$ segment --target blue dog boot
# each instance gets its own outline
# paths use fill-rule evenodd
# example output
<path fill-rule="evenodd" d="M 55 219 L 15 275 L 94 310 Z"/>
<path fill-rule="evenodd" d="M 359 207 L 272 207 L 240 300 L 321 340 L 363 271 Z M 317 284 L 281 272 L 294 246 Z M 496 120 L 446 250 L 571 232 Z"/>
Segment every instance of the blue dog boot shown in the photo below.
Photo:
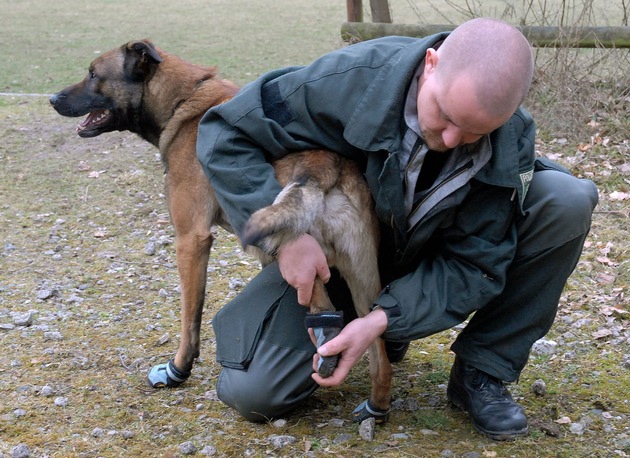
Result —
<path fill-rule="evenodd" d="M 188 379 L 192 372 L 183 373 L 176 368 L 172 358 L 167 363 L 154 366 L 149 372 L 147 376 L 147 380 L 150 386 L 154 388 L 160 388 L 167 387 L 171 388 L 179 386 Z"/>
<path fill-rule="evenodd" d="M 323 312 L 306 315 L 304 322 L 306 328 L 312 328 L 317 340 L 317 348 L 331 340 L 339 334 L 344 325 L 343 316 L 343 311 L 334 311 L 332 312 Z M 322 357 L 319 358 L 317 373 L 324 378 L 331 376 L 337 366 L 339 359 L 339 355 L 332 355 L 334 356 Z"/>
<path fill-rule="evenodd" d="M 376 408 L 370 404 L 369 400 L 366 400 L 357 407 L 353 412 L 353 421 L 356 423 L 360 423 L 365 420 L 370 418 L 374 418 L 376 424 L 382 424 L 386 423 L 389 419 L 391 409 L 384 410 Z"/>

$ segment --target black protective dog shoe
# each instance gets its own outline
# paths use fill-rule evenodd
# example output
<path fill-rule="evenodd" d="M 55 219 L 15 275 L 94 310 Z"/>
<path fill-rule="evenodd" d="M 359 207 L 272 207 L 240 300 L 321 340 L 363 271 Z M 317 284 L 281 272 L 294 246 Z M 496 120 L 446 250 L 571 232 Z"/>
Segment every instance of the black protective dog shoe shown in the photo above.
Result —
<path fill-rule="evenodd" d="M 454 405 L 468 413 L 471 417 L 473 424 L 478 431 L 494 440 L 509 440 L 528 434 L 528 421 L 523 408 L 514 401 L 503 382 L 473 367 L 456 357 L 451 371 L 447 394 L 448 398 Z"/>

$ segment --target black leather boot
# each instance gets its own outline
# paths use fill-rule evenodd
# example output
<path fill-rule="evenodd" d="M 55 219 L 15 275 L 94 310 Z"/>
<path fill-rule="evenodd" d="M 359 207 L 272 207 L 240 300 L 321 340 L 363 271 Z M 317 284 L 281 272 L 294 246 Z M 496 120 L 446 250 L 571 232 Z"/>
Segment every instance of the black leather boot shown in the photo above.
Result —
<path fill-rule="evenodd" d="M 456 406 L 469 413 L 476 429 L 485 435 L 495 440 L 508 440 L 528 434 L 528 421 L 523 408 L 514 401 L 503 382 L 473 367 L 456 357 L 451 371 L 447 394 L 450 401 Z"/>

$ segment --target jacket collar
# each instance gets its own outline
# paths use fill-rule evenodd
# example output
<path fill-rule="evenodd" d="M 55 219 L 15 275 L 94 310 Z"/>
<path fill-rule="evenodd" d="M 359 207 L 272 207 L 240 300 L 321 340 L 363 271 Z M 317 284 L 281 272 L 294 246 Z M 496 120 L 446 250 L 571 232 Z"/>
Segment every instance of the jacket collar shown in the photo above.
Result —
<path fill-rule="evenodd" d="M 533 175 L 534 159 L 534 145 L 523 145 L 522 143 L 530 140 L 522 135 L 523 127 L 517 124 L 524 124 L 530 115 L 520 107 L 510 120 L 490 135 L 490 140 L 493 146 L 493 153 L 490 160 L 476 175 L 476 179 L 487 184 L 515 189 L 521 209 Z M 531 149 L 531 154 L 524 154 L 519 149 Z"/>
<path fill-rule="evenodd" d="M 401 140 L 401 121 L 404 122 L 402 112 L 410 83 L 419 66 L 423 60 L 427 50 L 446 38 L 448 31 L 421 39 L 414 40 L 393 55 L 381 69 L 366 91 L 361 101 L 356 107 L 344 130 L 344 138 L 347 142 L 364 151 L 395 150 Z M 376 111 L 373 107 L 380 107 Z"/>

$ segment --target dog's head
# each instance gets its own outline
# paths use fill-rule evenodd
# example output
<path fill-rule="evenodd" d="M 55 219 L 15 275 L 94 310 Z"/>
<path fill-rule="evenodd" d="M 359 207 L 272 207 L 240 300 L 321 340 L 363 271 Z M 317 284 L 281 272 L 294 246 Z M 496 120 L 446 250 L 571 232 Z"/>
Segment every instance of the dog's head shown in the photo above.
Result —
<path fill-rule="evenodd" d="M 93 137 L 116 130 L 128 130 L 141 133 L 144 114 L 142 105 L 144 92 L 147 82 L 152 78 L 163 59 L 156 47 L 148 40 L 130 42 L 107 52 L 95 59 L 89 67 L 87 75 L 82 81 L 66 88 L 50 97 L 50 103 L 59 114 L 70 117 L 88 116 L 77 127 L 77 134 L 82 137 Z"/>

